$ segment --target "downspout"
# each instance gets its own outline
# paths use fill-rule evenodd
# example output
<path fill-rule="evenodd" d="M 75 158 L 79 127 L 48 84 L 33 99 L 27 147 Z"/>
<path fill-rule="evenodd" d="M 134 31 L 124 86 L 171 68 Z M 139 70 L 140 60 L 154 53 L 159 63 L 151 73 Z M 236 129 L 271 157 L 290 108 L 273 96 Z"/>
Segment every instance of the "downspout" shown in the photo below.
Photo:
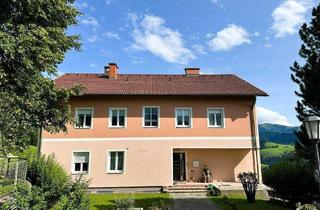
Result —
<path fill-rule="evenodd" d="M 39 158 L 41 155 L 41 151 L 42 137 L 42 128 L 40 127 L 38 128 L 38 132 L 37 147 L 37 157 Z"/>
<path fill-rule="evenodd" d="M 256 115 L 255 110 L 256 98 L 255 96 L 253 102 L 251 106 L 251 110 L 252 114 L 251 115 L 253 127 L 252 131 L 253 133 L 253 147 L 256 165 L 257 175 L 258 182 L 262 184 L 261 167 L 260 155 L 258 146 L 258 142 L 257 142 L 259 138 L 258 127 L 258 126 L 256 123 Z M 260 145 L 259 146 L 260 148 Z"/>

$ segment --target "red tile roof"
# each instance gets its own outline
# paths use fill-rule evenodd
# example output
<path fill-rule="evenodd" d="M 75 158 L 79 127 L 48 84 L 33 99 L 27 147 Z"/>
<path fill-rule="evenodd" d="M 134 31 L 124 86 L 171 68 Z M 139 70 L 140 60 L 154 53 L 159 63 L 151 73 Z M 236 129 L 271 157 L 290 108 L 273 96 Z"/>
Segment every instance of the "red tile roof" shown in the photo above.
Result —
<path fill-rule="evenodd" d="M 118 74 L 118 79 L 110 79 L 102 74 L 64 74 L 64 75 L 56 79 L 55 82 L 58 87 L 70 87 L 76 84 L 82 84 L 85 88 L 82 94 L 89 95 L 197 95 L 242 96 L 268 96 L 265 92 L 259 89 L 240 78 L 234 75 L 229 74 L 223 75 L 202 75 L 196 76 L 174 75 L 139 74 Z"/>

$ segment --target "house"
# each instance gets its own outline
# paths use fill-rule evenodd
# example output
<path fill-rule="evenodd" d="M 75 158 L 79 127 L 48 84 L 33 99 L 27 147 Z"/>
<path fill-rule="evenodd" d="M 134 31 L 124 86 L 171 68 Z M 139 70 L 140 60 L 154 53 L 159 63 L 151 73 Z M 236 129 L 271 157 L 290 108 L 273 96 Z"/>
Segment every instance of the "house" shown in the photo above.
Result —
<path fill-rule="evenodd" d="M 153 187 L 170 186 L 179 181 L 192 181 L 197 182 L 203 179 L 202 171 L 206 165 L 212 172 L 214 181 L 236 182 L 239 172 L 250 171 L 255 172 L 261 182 L 260 150 L 255 105 L 257 96 L 267 96 L 266 93 L 234 75 L 202 75 L 199 68 L 185 68 L 185 74 L 177 75 L 147 74 L 118 74 L 118 66 L 114 63 L 110 63 L 102 74 L 65 74 L 55 80 L 57 87 L 70 87 L 76 84 L 81 84 L 85 87 L 83 95 L 71 98 L 70 104 L 77 123 L 68 126 L 68 133 L 51 134 L 43 131 L 42 153 L 47 154 L 54 153 L 56 158 L 70 174 L 77 175 L 82 174 L 91 179 L 90 187 L 94 188 L 117 187 Z"/>

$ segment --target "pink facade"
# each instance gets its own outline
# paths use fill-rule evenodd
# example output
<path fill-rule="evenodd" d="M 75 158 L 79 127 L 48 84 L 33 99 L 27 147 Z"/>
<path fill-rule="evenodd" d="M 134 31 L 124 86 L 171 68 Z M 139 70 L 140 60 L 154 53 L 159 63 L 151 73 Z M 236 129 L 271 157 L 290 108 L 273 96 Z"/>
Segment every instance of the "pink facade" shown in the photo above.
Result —
<path fill-rule="evenodd" d="M 50 134 L 44 131 L 41 151 L 45 154 L 55 154 L 56 158 L 71 174 L 75 174 L 74 170 L 82 169 L 86 170 L 86 166 L 81 161 L 88 162 L 88 168 L 85 176 L 91 179 L 90 187 L 135 187 L 158 186 L 169 186 L 173 184 L 174 180 L 197 181 L 201 180 L 203 168 L 206 164 L 213 174 L 213 180 L 220 181 L 237 181 L 237 174 L 246 171 L 256 172 L 261 180 L 260 156 L 259 151 L 259 143 L 255 111 L 255 96 L 80 96 L 72 99 L 70 103 L 76 118 L 76 109 L 83 108 L 92 110 L 92 120 L 90 128 L 77 128 L 73 125 L 69 125 L 68 133 Z M 156 107 L 159 115 L 158 126 L 150 128 L 144 126 L 145 107 Z M 115 128 L 111 126 L 112 119 L 110 118 L 111 108 L 119 108 L 126 111 L 124 126 Z M 177 126 L 177 112 L 179 108 L 190 111 L 189 116 L 190 126 L 185 127 Z M 208 117 L 212 110 L 221 110 L 222 118 L 221 127 L 211 127 Z M 76 152 L 85 152 L 89 157 L 75 157 Z M 174 153 L 184 154 L 179 160 L 174 158 Z M 79 161 L 80 165 L 75 165 L 75 161 Z M 119 167 L 120 171 L 112 170 Z M 176 167 L 180 168 L 180 175 Z M 178 174 L 179 178 L 174 177 Z"/>

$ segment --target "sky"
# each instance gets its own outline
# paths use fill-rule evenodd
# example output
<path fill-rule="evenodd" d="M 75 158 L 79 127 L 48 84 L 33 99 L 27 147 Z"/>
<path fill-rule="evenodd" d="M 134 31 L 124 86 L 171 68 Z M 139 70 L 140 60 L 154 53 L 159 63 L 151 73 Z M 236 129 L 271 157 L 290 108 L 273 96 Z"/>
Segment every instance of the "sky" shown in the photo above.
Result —
<path fill-rule="evenodd" d="M 78 18 L 78 24 L 69 28 L 67 33 L 80 35 L 82 44 L 81 51 L 69 51 L 63 63 L 58 66 L 59 73 L 102 73 L 104 66 L 111 62 L 118 64 L 120 73 L 177 74 L 183 74 L 186 67 L 199 67 L 202 74 L 235 74 L 268 93 L 270 97 L 259 97 L 257 101 L 258 119 L 260 123 L 273 123 L 292 126 L 299 125 L 294 108 L 298 99 L 294 93 L 298 86 L 290 79 L 290 67 L 295 60 L 304 63 L 297 54 L 302 43 L 297 32 L 302 24 L 310 21 L 312 8 L 316 4 L 310 0 L 268 0 L 260 1 L 248 0 L 244 1 L 228 0 L 88 0 L 76 0 L 74 4 L 83 13 Z"/>

